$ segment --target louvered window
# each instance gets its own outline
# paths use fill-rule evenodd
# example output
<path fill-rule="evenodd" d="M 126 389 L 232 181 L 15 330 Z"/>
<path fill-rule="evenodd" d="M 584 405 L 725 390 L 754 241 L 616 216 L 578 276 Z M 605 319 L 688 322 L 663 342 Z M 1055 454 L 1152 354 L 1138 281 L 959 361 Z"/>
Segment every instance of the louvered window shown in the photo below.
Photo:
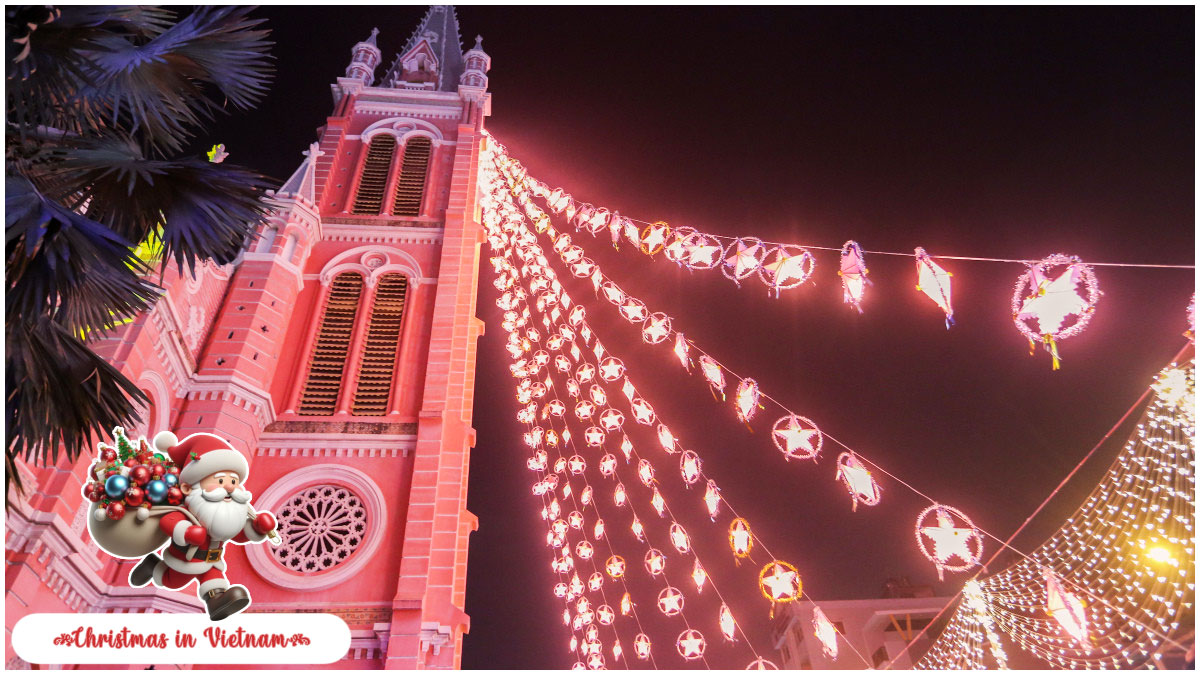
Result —
<path fill-rule="evenodd" d="M 352 412 L 356 415 L 386 415 L 393 381 L 408 281 L 404 275 L 392 273 L 383 275 L 377 285 L 361 363 L 359 368 Z"/>
<path fill-rule="evenodd" d="M 331 415 L 335 412 L 338 396 L 341 389 L 357 308 L 363 285 L 363 278 L 359 273 L 345 272 L 334 278 L 319 326 L 316 340 L 309 364 L 309 372 L 303 388 L 299 411 L 301 415 Z"/>
<path fill-rule="evenodd" d="M 405 146 L 401 172 L 397 184 L 394 202 L 393 215 L 404 216 L 420 216 L 421 207 L 431 152 L 431 140 L 425 137 L 413 137 L 408 140 Z"/>
<path fill-rule="evenodd" d="M 353 208 L 353 214 L 377 215 L 381 213 L 381 207 L 395 148 L 395 138 L 389 135 L 379 135 L 372 140 L 369 146 Z"/>

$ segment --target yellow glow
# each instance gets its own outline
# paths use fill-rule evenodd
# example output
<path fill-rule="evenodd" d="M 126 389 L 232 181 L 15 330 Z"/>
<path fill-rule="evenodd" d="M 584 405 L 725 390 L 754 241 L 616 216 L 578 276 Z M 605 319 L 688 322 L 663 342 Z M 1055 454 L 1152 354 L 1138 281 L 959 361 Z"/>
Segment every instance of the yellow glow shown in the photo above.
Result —
<path fill-rule="evenodd" d="M 1167 562 L 1172 558 L 1171 553 L 1168 549 L 1162 546 L 1154 546 L 1147 550 L 1146 556 L 1154 561 L 1162 563 Z"/>

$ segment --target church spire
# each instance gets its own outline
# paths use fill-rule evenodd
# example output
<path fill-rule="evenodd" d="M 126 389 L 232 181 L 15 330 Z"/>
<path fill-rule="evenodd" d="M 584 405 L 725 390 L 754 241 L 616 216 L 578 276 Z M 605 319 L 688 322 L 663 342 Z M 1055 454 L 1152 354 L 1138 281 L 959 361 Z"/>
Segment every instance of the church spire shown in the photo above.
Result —
<path fill-rule="evenodd" d="M 378 28 L 373 28 L 368 38 L 364 41 L 357 43 L 352 50 L 352 60 L 346 71 L 346 77 L 362 81 L 365 85 L 370 86 L 374 79 L 374 70 L 381 60 L 382 54 L 376 43 L 376 38 L 379 32 Z"/>
<path fill-rule="evenodd" d="M 455 91 L 464 69 L 464 63 L 459 25 L 454 6 L 435 6 L 430 7 L 382 79 L 380 86 L 402 88 L 405 82 L 431 83 L 436 91 Z M 435 67 L 436 71 L 426 70 Z"/>

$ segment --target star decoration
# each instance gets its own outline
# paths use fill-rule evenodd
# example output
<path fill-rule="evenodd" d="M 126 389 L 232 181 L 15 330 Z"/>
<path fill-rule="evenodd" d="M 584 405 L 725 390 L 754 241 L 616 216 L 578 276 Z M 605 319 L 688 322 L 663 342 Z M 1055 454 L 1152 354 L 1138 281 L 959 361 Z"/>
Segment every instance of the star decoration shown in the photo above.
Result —
<path fill-rule="evenodd" d="M 572 529 L 581 530 L 584 523 L 584 516 L 578 511 L 572 511 L 568 516 L 567 520 L 569 525 Z"/>
<path fill-rule="evenodd" d="M 560 582 L 554 586 L 552 590 L 555 596 L 560 597 L 565 597 L 567 594 L 567 584 Z"/>
<path fill-rule="evenodd" d="M 793 288 L 805 282 L 811 275 L 815 267 L 815 258 L 805 249 L 787 245 L 780 245 L 770 251 L 766 256 L 758 271 L 760 276 L 764 282 L 778 297 L 781 290 Z"/>
<path fill-rule="evenodd" d="M 620 483 L 614 488 L 614 502 L 616 506 L 621 507 L 625 505 L 627 497 L 625 487 Z"/>
<path fill-rule="evenodd" d="M 603 430 L 597 427 L 588 427 L 585 431 L 584 438 L 588 446 L 594 447 L 598 447 L 602 446 L 605 439 L 605 434 Z"/>
<path fill-rule="evenodd" d="M 568 320 L 572 326 L 576 326 L 584 320 L 586 311 L 582 305 L 578 305 L 572 309 L 568 315 Z M 564 333 L 563 337 L 567 339 L 573 339 L 573 334 Z"/>
<path fill-rule="evenodd" d="M 608 574 L 614 579 L 618 579 L 624 576 L 626 568 L 624 559 L 618 555 L 614 555 L 607 559 L 605 567 Z"/>
<path fill-rule="evenodd" d="M 573 596 L 577 596 L 583 592 L 584 586 L 577 573 L 574 573 L 568 586 L 569 595 Z M 569 559 L 569 556 L 564 556 L 565 559 Z"/>
<path fill-rule="evenodd" d="M 686 254 L 684 262 L 690 269 L 709 269 L 716 266 L 722 255 L 723 248 L 718 241 L 704 234 L 696 233 L 685 238 L 682 245 Z"/>
<path fill-rule="evenodd" d="M 547 404 L 546 409 L 549 414 L 553 416 L 560 417 L 565 414 L 566 407 L 564 403 L 558 399 L 554 399 Z"/>
<path fill-rule="evenodd" d="M 604 578 L 602 574 L 598 572 L 595 572 L 589 577 L 588 584 L 588 589 L 594 592 L 599 591 L 603 584 Z"/>
<path fill-rule="evenodd" d="M 611 477 L 615 474 L 616 464 L 616 457 L 611 454 L 606 454 L 601 459 L 599 466 L 602 476 L 607 477 Z"/>
<path fill-rule="evenodd" d="M 585 278 L 591 275 L 596 269 L 595 263 L 587 258 L 583 258 L 578 261 L 568 266 L 574 276 L 578 278 Z"/>
<path fill-rule="evenodd" d="M 590 386 L 589 393 L 592 400 L 597 406 L 602 406 L 607 404 L 607 395 L 601 386 L 597 384 Z"/>
<path fill-rule="evenodd" d="M 651 642 L 648 636 L 643 633 L 638 633 L 634 640 L 634 650 L 638 658 L 644 660 L 649 658 L 651 647 Z"/>
<path fill-rule="evenodd" d="M 881 489 L 866 468 L 853 452 L 845 452 L 838 456 L 837 464 L 838 468 L 835 478 L 842 481 L 852 498 L 852 510 L 856 511 L 858 503 L 870 506 L 878 504 L 881 496 Z"/>
<path fill-rule="evenodd" d="M 623 362 L 615 357 L 609 356 L 600 363 L 599 373 L 602 380 L 609 382 L 617 381 L 624 373 L 625 369 Z"/>
<path fill-rule="evenodd" d="M 566 469 L 566 458 L 559 457 L 556 461 L 553 468 L 555 473 L 563 473 Z"/>
<path fill-rule="evenodd" d="M 644 322 L 649 313 L 646 304 L 640 300 L 635 298 L 629 298 L 620 308 L 620 312 L 625 319 L 632 323 L 639 323 Z"/>
<path fill-rule="evenodd" d="M 813 625 L 814 635 L 822 645 L 823 651 L 826 657 L 832 660 L 836 660 L 838 655 L 837 632 L 836 628 L 820 608 L 814 606 L 813 617 Z"/>
<path fill-rule="evenodd" d="M 576 379 L 581 383 L 585 383 L 591 381 L 595 375 L 595 367 L 588 363 L 583 363 L 576 371 Z"/>
<path fill-rule="evenodd" d="M 762 567 L 759 576 L 760 589 L 765 597 L 773 603 L 786 603 L 796 600 L 802 591 L 802 584 L 799 574 L 795 567 L 785 561 L 775 560 Z"/>
<path fill-rule="evenodd" d="M 735 637 L 736 623 L 729 607 L 723 602 L 719 611 L 719 626 L 724 637 L 730 641 L 735 641 Z"/>
<path fill-rule="evenodd" d="M 920 549 L 937 567 L 940 580 L 944 570 L 963 571 L 977 565 L 982 553 L 982 538 L 967 516 L 960 511 L 948 506 L 935 504 L 922 511 L 917 520 L 916 535 Z M 930 514 L 934 515 L 937 525 L 922 525 Z M 927 538 L 933 542 L 933 551 L 930 553 L 923 538 Z M 960 564 L 949 564 L 950 560 L 956 557 L 962 561 Z M 955 527 L 956 520 L 963 523 L 964 527 Z"/>
<path fill-rule="evenodd" d="M 723 264 L 722 271 L 726 276 L 736 281 L 746 278 L 759 269 L 766 251 L 761 241 L 754 238 L 739 238 L 730 244 L 729 248 L 725 252 L 726 257 Z"/>
<path fill-rule="evenodd" d="M 669 529 L 669 538 L 672 544 L 679 553 L 683 554 L 688 552 L 690 548 L 690 541 L 686 532 L 682 526 L 677 523 L 673 523 Z"/>
<path fill-rule="evenodd" d="M 580 420 L 588 420 L 593 416 L 596 410 L 595 404 L 590 401 L 585 400 L 578 403 L 575 408 L 575 413 Z"/>
<path fill-rule="evenodd" d="M 670 233 L 670 228 L 667 223 L 660 221 L 644 227 L 640 236 L 640 247 L 643 253 L 651 256 L 661 251 L 667 242 L 667 238 Z"/>
<path fill-rule="evenodd" d="M 674 616 L 682 611 L 684 603 L 684 598 L 683 594 L 673 587 L 668 586 L 660 592 L 658 599 L 658 606 L 661 612 L 667 616 Z"/>
<path fill-rule="evenodd" d="M 779 419 L 775 424 L 772 435 L 775 445 L 785 455 L 785 460 L 793 458 L 802 459 L 812 459 L 816 461 L 823 442 L 823 436 L 820 431 L 811 420 L 791 414 Z"/>
<path fill-rule="evenodd" d="M 609 408 L 602 413 L 599 419 L 602 427 L 608 431 L 613 431 L 622 426 L 624 422 L 624 417 L 620 412 L 613 408 Z"/>
<path fill-rule="evenodd" d="M 706 643 L 701 633 L 694 629 L 689 629 L 682 632 L 677 639 L 677 651 L 684 659 L 691 660 L 702 658 L 706 647 Z"/>
<path fill-rule="evenodd" d="M 586 461 L 581 455 L 572 455 L 567 462 L 567 467 L 570 472 L 575 475 L 582 474 L 586 468 Z"/>
<path fill-rule="evenodd" d="M 578 383 L 573 379 L 569 379 L 566 384 L 568 391 L 569 395 L 574 398 L 578 398 L 580 394 L 580 388 Z"/>
<path fill-rule="evenodd" d="M 565 355 L 559 354 L 554 359 L 556 369 L 560 372 L 568 372 L 570 369 L 570 362 Z"/>
<path fill-rule="evenodd" d="M 689 486 L 697 482 L 700 476 L 700 457 L 693 451 L 687 450 L 681 455 L 680 469 L 681 475 L 686 484 Z"/>
<path fill-rule="evenodd" d="M 652 424 L 655 418 L 654 409 L 643 399 L 639 397 L 633 399 L 631 404 L 632 412 L 636 421 L 642 424 L 647 425 Z"/>
<path fill-rule="evenodd" d="M 588 656 L 586 661 L 587 667 L 591 670 L 599 670 L 604 669 L 605 662 L 602 654 L 598 653 L 593 653 Z M 600 648 L 600 642 L 595 642 L 594 644 L 596 649 Z"/>
<path fill-rule="evenodd" d="M 645 566 L 648 572 L 653 576 L 657 576 L 663 573 L 665 569 L 665 564 L 666 560 L 662 553 L 656 549 L 651 548 L 647 553 L 645 559 Z M 639 542 L 644 538 L 639 536 Z"/>
<path fill-rule="evenodd" d="M 1055 254 L 1029 266 L 1028 272 L 1019 277 L 1014 289 L 1012 308 L 1015 326 L 1029 340 L 1031 355 L 1034 345 L 1040 342 L 1051 355 L 1053 369 L 1057 370 L 1060 364 L 1057 342 L 1082 332 L 1088 324 L 1101 294 L 1093 271 L 1076 256 Z M 1056 279 L 1049 276 L 1049 270 L 1063 266 L 1063 270 Z M 1063 327 L 1064 320 L 1071 315 L 1076 317 L 1070 326 Z M 1076 288 L 1083 283 L 1085 293 L 1082 297 Z M 1030 327 L 1028 321 L 1036 321 L 1037 331 Z"/>
<path fill-rule="evenodd" d="M 602 625 L 611 625 L 615 618 L 615 612 L 609 605 L 602 605 L 596 609 L 596 613 L 597 621 Z"/>
<path fill-rule="evenodd" d="M 649 344 L 657 344 L 662 342 L 671 334 L 671 323 L 670 319 L 666 314 L 659 312 L 650 315 L 645 321 L 643 325 L 643 340 Z"/>
<path fill-rule="evenodd" d="M 749 523 L 745 520 L 741 518 L 735 518 L 731 523 L 729 530 L 728 537 L 731 548 L 734 554 L 737 559 L 743 559 L 748 557 L 753 546 L 753 539 Z"/>
<path fill-rule="evenodd" d="M 615 305 L 620 305 L 625 302 L 627 295 L 616 284 L 610 281 L 606 281 L 601 286 L 601 291 L 609 302 Z"/>
<path fill-rule="evenodd" d="M 592 557 L 594 550 L 591 544 L 586 541 L 580 541 L 576 547 L 576 555 L 584 560 L 588 560 Z"/>

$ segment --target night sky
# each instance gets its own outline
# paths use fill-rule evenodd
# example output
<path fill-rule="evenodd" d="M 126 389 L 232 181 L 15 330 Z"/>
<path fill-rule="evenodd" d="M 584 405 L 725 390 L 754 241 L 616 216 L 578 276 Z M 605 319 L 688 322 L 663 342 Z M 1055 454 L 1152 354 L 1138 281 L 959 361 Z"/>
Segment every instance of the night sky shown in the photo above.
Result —
<path fill-rule="evenodd" d="M 1062 252 L 1098 262 L 1194 264 L 1193 8 L 834 8 L 543 8 L 463 7 L 458 12 L 467 47 L 479 32 L 492 59 L 493 115 L 485 125 L 536 178 L 629 216 L 729 235 L 834 247 L 854 238 L 867 250 L 1026 259 Z M 841 302 L 836 253 L 818 251 L 815 280 L 774 300 L 755 279 L 738 288 L 716 271 L 688 271 L 582 235 L 582 244 L 603 269 L 723 362 L 919 490 L 970 514 L 978 526 L 1005 539 L 1138 398 L 1153 376 L 1184 344 L 1185 309 L 1195 286 L 1192 270 L 1096 268 L 1103 296 L 1088 330 L 1060 344 L 1063 370 L 1052 373 L 1047 353 L 1034 354 L 1012 324 L 1009 303 L 1021 265 L 951 260 L 957 325 L 947 332 L 939 309 L 916 289 L 912 257 L 867 256 L 871 277 L 862 316 Z M 886 477 L 881 505 L 855 512 L 834 473 L 837 448 L 828 442 L 820 462 L 786 462 L 770 442 L 771 407 L 747 430 L 696 375 L 684 375 L 666 347 L 644 347 L 634 329 L 591 299 L 590 286 L 568 279 L 568 290 L 587 304 L 602 341 L 628 364 L 634 382 L 776 555 L 799 566 L 806 590 L 816 601 L 877 597 L 886 578 L 902 575 L 950 596 L 969 576 L 951 574 L 943 584 L 914 545 L 914 519 L 927 502 Z M 563 668 L 571 664 L 547 547 L 525 460 L 490 271 L 483 270 L 477 311 L 488 333 L 480 340 L 469 509 L 481 518 L 471 543 L 464 668 Z M 331 108 L 330 86 L 374 25 L 388 65 L 424 12 L 424 7 L 264 8 L 273 33 L 279 75 L 260 108 L 221 120 L 206 141 L 227 143 L 231 158 L 281 180 L 292 172 Z M 696 490 L 666 475 L 664 493 L 757 649 L 770 658 L 767 602 L 758 595 L 754 564 L 734 565 L 725 543 L 728 512 L 710 524 Z M 604 516 L 630 564 L 634 592 L 663 668 L 683 667 L 672 644 L 682 622 L 660 617 L 624 512 Z M 1015 543 L 1033 549 L 1078 505 L 1118 451 L 1130 427 L 1127 423 Z M 686 617 L 708 637 L 710 666 L 740 668 L 754 658 L 744 643 L 723 644 L 716 627 L 718 602 L 710 590 L 687 599 Z M 633 490 L 652 537 L 664 548 L 666 527 Z M 690 589 L 682 557 L 670 554 L 672 584 Z M 677 464 L 641 442 L 667 474 Z M 599 503 L 612 511 L 607 485 Z"/>

